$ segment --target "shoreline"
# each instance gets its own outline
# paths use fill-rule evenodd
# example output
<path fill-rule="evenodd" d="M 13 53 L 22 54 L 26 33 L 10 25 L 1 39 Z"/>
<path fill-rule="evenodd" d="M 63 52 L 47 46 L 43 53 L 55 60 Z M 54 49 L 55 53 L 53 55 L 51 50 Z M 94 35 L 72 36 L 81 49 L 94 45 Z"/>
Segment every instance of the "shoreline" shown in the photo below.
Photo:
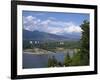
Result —
<path fill-rule="evenodd" d="M 44 49 L 34 48 L 36 49 L 31 49 L 23 50 L 23 53 L 26 54 L 35 54 L 39 55 L 46 54 L 50 54 L 63 53 L 68 53 L 69 51 L 69 49 L 64 50 L 62 51 L 58 51 L 54 52 L 45 50 Z M 74 49 L 70 52 L 72 53 L 76 53 L 77 51 L 74 50 Z"/>
<path fill-rule="evenodd" d="M 28 54 L 35 54 L 39 55 L 46 54 L 55 54 L 55 52 L 53 52 L 49 51 L 36 48 L 36 49 L 33 50 L 33 49 L 24 50 L 23 53 Z"/>

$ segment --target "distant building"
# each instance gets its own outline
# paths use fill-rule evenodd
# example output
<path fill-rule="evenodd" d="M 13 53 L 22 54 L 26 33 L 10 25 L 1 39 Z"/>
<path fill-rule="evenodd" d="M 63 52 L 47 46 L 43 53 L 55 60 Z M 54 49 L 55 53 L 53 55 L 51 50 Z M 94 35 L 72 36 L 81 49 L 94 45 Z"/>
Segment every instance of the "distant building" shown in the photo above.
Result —
<path fill-rule="evenodd" d="M 63 42 L 58 43 L 61 45 L 62 45 L 65 43 Z"/>
<path fill-rule="evenodd" d="M 35 44 L 37 44 L 37 41 L 34 41 Z"/>
<path fill-rule="evenodd" d="M 39 44 L 41 42 L 37 41 L 29 41 L 30 44 Z"/>
<path fill-rule="evenodd" d="M 39 44 L 41 42 L 37 41 L 34 41 L 35 44 Z"/>
<path fill-rule="evenodd" d="M 32 41 L 28 42 L 31 44 L 32 44 Z"/>

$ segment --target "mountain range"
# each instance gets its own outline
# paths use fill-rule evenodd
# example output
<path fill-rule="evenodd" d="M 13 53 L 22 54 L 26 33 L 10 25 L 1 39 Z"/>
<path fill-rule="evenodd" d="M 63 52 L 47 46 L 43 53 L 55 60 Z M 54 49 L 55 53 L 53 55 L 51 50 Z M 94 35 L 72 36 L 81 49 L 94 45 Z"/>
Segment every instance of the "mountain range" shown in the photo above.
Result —
<path fill-rule="evenodd" d="M 66 41 L 71 40 L 79 40 L 80 39 L 80 35 L 71 34 L 59 35 L 49 33 L 45 32 L 41 32 L 37 30 L 33 31 L 24 30 L 23 28 L 23 40 L 34 40 L 45 41 L 49 40 L 47 41 L 64 41 L 68 40 Z"/>

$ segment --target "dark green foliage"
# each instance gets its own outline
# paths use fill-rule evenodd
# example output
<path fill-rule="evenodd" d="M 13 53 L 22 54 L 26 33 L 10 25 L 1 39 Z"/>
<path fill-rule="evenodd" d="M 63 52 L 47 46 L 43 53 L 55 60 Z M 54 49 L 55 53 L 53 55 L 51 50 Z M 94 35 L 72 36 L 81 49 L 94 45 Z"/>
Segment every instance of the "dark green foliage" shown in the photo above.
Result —
<path fill-rule="evenodd" d="M 56 60 L 55 56 L 52 56 L 52 58 L 49 57 L 48 62 L 48 67 L 62 67 L 64 65 L 62 63 Z"/>
<path fill-rule="evenodd" d="M 66 66 L 70 66 L 71 62 L 71 58 L 70 58 L 69 54 L 67 54 L 64 59 L 64 65 Z"/>
<path fill-rule="evenodd" d="M 52 58 L 53 66 L 52 64 L 53 67 L 57 65 L 57 61 L 54 55 Z"/>
<path fill-rule="evenodd" d="M 58 65 L 58 63 L 55 57 L 56 56 L 52 56 L 52 58 L 49 58 L 48 61 L 48 67 L 54 67 Z"/>
<path fill-rule="evenodd" d="M 82 34 L 81 42 L 82 46 L 80 46 L 84 49 L 89 50 L 89 22 L 87 21 L 83 21 L 85 22 L 81 25 L 82 31 L 83 29 Z"/>
<path fill-rule="evenodd" d="M 85 20 L 81 26 L 81 27 L 83 31 L 82 32 L 81 45 L 81 61 L 83 64 L 84 65 L 89 65 L 89 22 Z"/>
<path fill-rule="evenodd" d="M 62 67 L 64 65 L 60 62 L 58 62 L 58 67 Z"/>
<path fill-rule="evenodd" d="M 78 66 L 82 64 L 81 61 L 81 59 L 80 52 L 76 53 L 71 59 L 72 60 L 71 65 L 74 66 Z"/>
<path fill-rule="evenodd" d="M 23 40 L 23 49 L 28 49 L 33 47 L 30 43 L 29 45 L 29 41 L 25 40 Z"/>
<path fill-rule="evenodd" d="M 53 64 L 52 59 L 50 57 L 48 60 L 48 67 L 51 67 Z"/>

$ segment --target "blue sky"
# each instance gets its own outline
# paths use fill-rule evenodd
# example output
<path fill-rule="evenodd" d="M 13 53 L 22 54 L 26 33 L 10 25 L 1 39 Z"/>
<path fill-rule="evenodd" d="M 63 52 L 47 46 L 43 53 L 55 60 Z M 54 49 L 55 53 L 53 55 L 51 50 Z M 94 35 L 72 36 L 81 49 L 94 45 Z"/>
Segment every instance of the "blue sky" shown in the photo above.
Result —
<path fill-rule="evenodd" d="M 80 26 L 84 20 L 88 20 L 89 22 L 89 14 L 75 13 L 69 13 L 53 12 L 47 12 L 31 11 L 23 11 L 23 25 L 24 29 L 32 31 L 37 30 L 44 32 L 48 32 L 54 34 L 58 34 L 73 33 L 78 33 L 80 34 L 82 30 L 81 30 Z"/>

